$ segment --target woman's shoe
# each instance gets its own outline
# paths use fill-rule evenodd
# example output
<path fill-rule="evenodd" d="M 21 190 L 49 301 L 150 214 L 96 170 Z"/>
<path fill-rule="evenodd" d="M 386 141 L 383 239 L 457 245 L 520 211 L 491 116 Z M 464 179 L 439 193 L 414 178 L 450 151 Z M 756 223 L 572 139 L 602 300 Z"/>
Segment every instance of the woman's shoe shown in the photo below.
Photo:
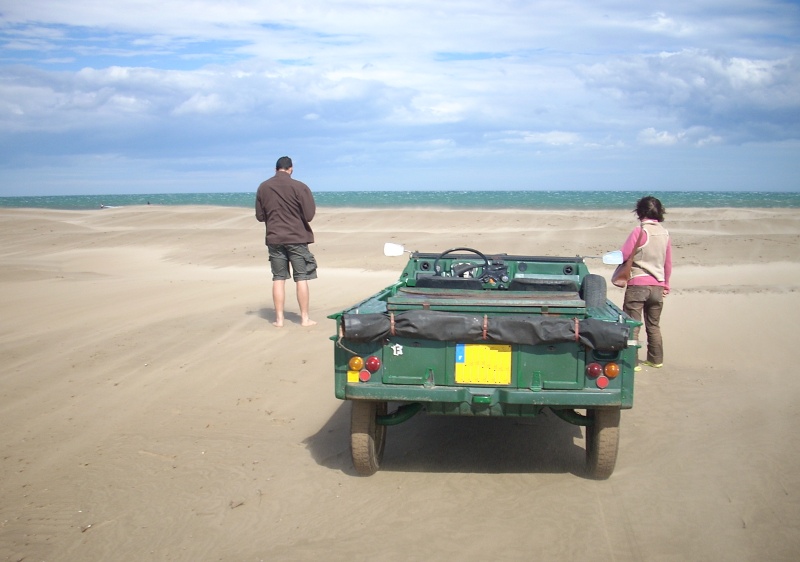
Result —
<path fill-rule="evenodd" d="M 644 365 L 655 368 L 661 368 L 663 367 L 663 363 L 654 363 L 646 360 L 641 362 Z"/>

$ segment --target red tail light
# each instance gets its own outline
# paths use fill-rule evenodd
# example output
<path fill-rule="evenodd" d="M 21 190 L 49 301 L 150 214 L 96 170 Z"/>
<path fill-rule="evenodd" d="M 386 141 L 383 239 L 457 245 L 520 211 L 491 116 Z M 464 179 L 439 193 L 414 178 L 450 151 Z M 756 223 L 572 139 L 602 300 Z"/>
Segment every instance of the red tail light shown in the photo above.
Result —
<path fill-rule="evenodd" d="M 591 363 L 586 366 L 586 373 L 588 377 L 592 378 L 596 378 L 603 374 L 603 367 L 598 363 Z"/>
<path fill-rule="evenodd" d="M 596 363 L 591 363 L 586 366 L 586 376 L 595 380 L 596 386 L 600 389 L 604 389 L 608 387 L 610 379 L 614 378 L 619 375 L 620 370 L 618 365 L 615 363 L 609 363 L 604 366 L 595 362 Z"/>
<path fill-rule="evenodd" d="M 375 356 L 371 356 L 367 358 L 367 359 L 365 364 L 366 368 L 369 372 L 374 373 L 378 371 L 381 367 L 381 362 L 379 358 Z"/>
<path fill-rule="evenodd" d="M 371 378 L 371 376 L 381 368 L 381 362 L 379 358 L 375 356 L 370 356 L 365 360 L 360 356 L 352 356 L 348 362 L 348 377 L 357 372 L 359 382 L 368 382 Z M 354 380 L 348 379 L 348 382 L 355 382 Z"/>

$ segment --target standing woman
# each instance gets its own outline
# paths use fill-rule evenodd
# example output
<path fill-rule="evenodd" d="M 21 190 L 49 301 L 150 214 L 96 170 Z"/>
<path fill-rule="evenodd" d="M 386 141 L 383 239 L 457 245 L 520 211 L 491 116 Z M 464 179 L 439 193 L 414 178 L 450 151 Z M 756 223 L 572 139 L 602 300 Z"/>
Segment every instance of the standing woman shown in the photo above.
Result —
<path fill-rule="evenodd" d="M 641 224 L 632 231 L 622 247 L 623 258 L 628 259 L 636 247 L 632 266 L 624 297 L 623 310 L 634 319 L 644 323 L 647 336 L 647 360 L 641 363 L 650 367 L 661 368 L 663 364 L 663 345 L 660 324 L 664 298 L 670 291 L 670 280 L 672 267 L 670 235 L 662 224 L 666 212 L 660 200 L 651 196 L 646 196 L 637 201 L 635 211 Z M 638 340 L 639 328 L 635 329 L 634 337 Z M 636 364 L 635 371 L 641 370 L 641 364 Z"/>

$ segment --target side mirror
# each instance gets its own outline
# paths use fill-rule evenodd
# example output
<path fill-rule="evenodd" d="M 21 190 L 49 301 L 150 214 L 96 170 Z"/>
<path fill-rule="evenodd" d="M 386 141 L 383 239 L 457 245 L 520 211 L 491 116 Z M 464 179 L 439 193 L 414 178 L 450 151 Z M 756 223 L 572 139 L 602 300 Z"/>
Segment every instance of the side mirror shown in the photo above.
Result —
<path fill-rule="evenodd" d="M 401 256 L 405 253 L 405 249 L 403 245 L 388 242 L 384 244 L 384 255 L 388 257 L 394 257 Z"/>
<path fill-rule="evenodd" d="M 604 264 L 613 265 L 618 265 L 623 263 L 623 255 L 620 250 L 616 250 L 607 253 L 603 256 L 602 260 Z"/>

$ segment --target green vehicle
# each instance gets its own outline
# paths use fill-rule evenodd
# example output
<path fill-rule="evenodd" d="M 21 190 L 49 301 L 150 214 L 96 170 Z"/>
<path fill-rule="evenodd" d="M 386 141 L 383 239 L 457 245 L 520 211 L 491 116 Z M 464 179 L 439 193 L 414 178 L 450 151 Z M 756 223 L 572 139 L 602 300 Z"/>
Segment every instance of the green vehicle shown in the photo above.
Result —
<path fill-rule="evenodd" d="M 620 410 L 632 408 L 637 342 L 633 340 L 633 329 L 640 325 L 607 299 L 605 278 L 590 273 L 583 257 L 549 257 L 496 254 L 486 255 L 472 248 L 454 248 L 442 253 L 407 252 L 401 245 L 386 243 L 385 255 L 411 254 L 397 282 L 354 305 L 328 317 L 336 321 L 337 334 L 331 337 L 334 347 L 336 398 L 351 401 L 351 454 L 357 473 L 370 476 L 380 468 L 388 427 L 405 421 L 418 413 L 463 416 L 535 416 L 548 409 L 568 423 L 585 426 L 587 477 L 606 480 L 613 472 L 616 462 L 619 438 Z M 604 263 L 620 263 L 619 251 L 603 256 Z"/>

